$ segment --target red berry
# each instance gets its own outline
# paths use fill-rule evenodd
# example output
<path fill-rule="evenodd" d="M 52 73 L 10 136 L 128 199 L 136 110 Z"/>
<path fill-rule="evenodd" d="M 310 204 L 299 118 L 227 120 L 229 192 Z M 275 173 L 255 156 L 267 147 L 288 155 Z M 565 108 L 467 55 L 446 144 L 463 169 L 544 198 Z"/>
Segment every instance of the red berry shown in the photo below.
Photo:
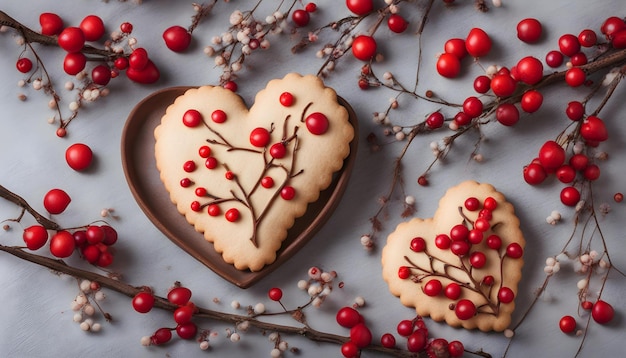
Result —
<path fill-rule="evenodd" d="M 288 92 L 284 92 L 280 95 L 279 100 L 279 101 L 283 106 L 288 107 L 292 106 L 295 100 L 295 99 L 292 93 Z"/>
<path fill-rule="evenodd" d="M 358 323 L 350 329 L 350 340 L 355 343 L 358 348 L 362 348 L 366 347 L 371 344 L 372 340 L 372 336 L 371 332 L 367 326 L 363 323 Z"/>
<path fill-rule="evenodd" d="M 104 23 L 101 18 L 95 15 L 87 15 L 81 22 L 79 26 L 83 33 L 86 41 L 96 41 L 100 39 L 104 35 L 105 31 Z"/>
<path fill-rule="evenodd" d="M 414 322 L 410 320 L 403 320 L 398 323 L 398 324 L 396 328 L 397 331 L 400 336 L 406 337 L 410 336 L 413 332 L 415 327 Z"/>
<path fill-rule="evenodd" d="M 261 179 L 261 185 L 265 188 L 270 188 L 274 186 L 274 181 L 272 177 L 268 176 L 265 177 Z"/>
<path fill-rule="evenodd" d="M 514 300 L 515 296 L 514 291 L 507 287 L 501 287 L 498 292 L 498 298 L 501 303 L 505 303 L 506 304 L 511 302 Z"/>
<path fill-rule="evenodd" d="M 582 66 L 586 64 L 587 64 L 588 60 L 586 54 L 582 52 L 578 52 L 570 57 L 570 61 L 573 66 Z"/>
<path fill-rule="evenodd" d="M 23 73 L 27 73 L 31 70 L 33 66 L 32 61 L 28 58 L 20 58 L 16 63 L 16 67 L 19 72 Z"/>
<path fill-rule="evenodd" d="M 300 9 L 296 9 L 292 14 L 292 20 L 297 27 L 303 27 L 309 24 L 310 20 L 310 14 L 306 10 Z"/>
<path fill-rule="evenodd" d="M 421 237 L 416 237 L 411 240 L 410 247 L 412 251 L 417 252 L 422 252 L 426 249 L 426 244 L 425 240 Z"/>
<path fill-rule="evenodd" d="M 63 68 L 66 73 L 70 75 L 75 75 L 82 71 L 85 68 L 87 59 L 83 53 L 79 52 L 75 52 L 73 53 L 68 53 L 65 57 L 63 63 Z"/>
<path fill-rule="evenodd" d="M 490 85 L 491 89 L 496 96 L 501 97 L 509 97 L 515 92 L 517 84 L 515 80 L 508 74 L 496 74 L 492 79 Z"/>
<path fill-rule="evenodd" d="M 129 34 L 133 31 L 133 26 L 131 23 L 127 22 L 123 22 L 120 26 L 120 30 L 122 33 Z"/>
<path fill-rule="evenodd" d="M 483 110 L 483 105 L 481 101 L 477 97 L 471 96 L 464 101 L 463 106 L 463 113 L 464 113 L 471 118 L 475 118 L 481 115 Z"/>
<path fill-rule="evenodd" d="M 557 178 L 557 179 L 563 183 L 569 183 L 573 182 L 576 176 L 576 171 L 572 166 L 565 164 L 564 164 L 556 170 L 555 174 Z"/>
<path fill-rule="evenodd" d="M 453 341 L 448 344 L 448 352 L 451 358 L 458 358 L 463 356 L 464 352 L 464 346 L 462 342 L 458 341 Z"/>
<path fill-rule="evenodd" d="M 346 328 L 351 328 L 355 326 L 359 323 L 362 322 L 362 318 L 359 312 L 353 308 L 347 306 L 340 309 L 339 310 L 336 315 L 336 320 L 339 325 Z"/>
<path fill-rule="evenodd" d="M 133 299 L 132 302 L 133 307 L 137 312 L 142 313 L 147 313 L 152 309 L 154 305 L 155 299 L 153 293 L 143 291 L 136 294 Z"/>
<path fill-rule="evenodd" d="M 449 236 L 452 241 L 464 241 L 468 238 L 469 230 L 465 225 L 461 224 L 456 224 L 458 225 L 455 225 L 451 228 Z"/>
<path fill-rule="evenodd" d="M 315 112 L 310 114 L 306 117 L 305 122 L 306 126 L 310 133 L 317 135 L 321 135 L 327 132 L 329 127 L 329 122 L 327 117 L 323 113 Z"/>
<path fill-rule="evenodd" d="M 386 348 L 395 348 L 396 344 L 396 340 L 394 336 L 390 333 L 386 333 L 381 336 L 381 345 Z"/>
<path fill-rule="evenodd" d="M 63 230 L 53 235 L 50 241 L 50 251 L 53 256 L 60 258 L 65 258 L 71 256 L 75 248 L 75 241 L 73 235 L 67 231 Z"/>
<path fill-rule="evenodd" d="M 191 322 L 187 322 L 187 323 L 177 325 L 176 330 L 177 333 L 180 338 L 185 340 L 192 339 L 196 336 L 197 332 L 197 327 L 195 323 Z"/>
<path fill-rule="evenodd" d="M 491 79 L 485 75 L 481 75 L 477 77 L 476 77 L 473 84 L 474 90 L 478 93 L 482 94 L 487 93 L 490 89 Z"/>
<path fill-rule="evenodd" d="M 73 169 L 77 171 L 81 171 L 87 169 L 91 165 L 93 157 L 93 153 L 91 149 L 86 145 L 82 143 L 76 143 L 71 145 L 66 149 L 65 156 L 66 161 L 69 166 Z"/>
<path fill-rule="evenodd" d="M 193 317 L 194 309 L 192 306 L 185 305 L 185 306 L 178 307 L 174 312 L 173 315 L 174 321 L 178 324 L 185 324 L 191 321 L 192 317 Z"/>
<path fill-rule="evenodd" d="M 279 159 L 283 158 L 286 154 L 286 146 L 281 142 L 277 143 L 276 143 L 271 146 L 269 151 L 271 156 L 274 158 Z"/>
<path fill-rule="evenodd" d="M 274 301 L 280 301 L 283 295 L 283 293 L 281 289 L 276 287 L 269 289 L 268 294 L 269 298 Z"/>
<path fill-rule="evenodd" d="M 310 13 L 312 13 L 316 11 L 317 9 L 317 5 L 315 3 L 311 2 L 305 5 L 305 10 Z"/>
<path fill-rule="evenodd" d="M 609 323 L 613 319 L 614 315 L 614 310 L 612 306 L 608 303 L 602 300 L 599 300 L 594 303 L 592 310 L 592 316 L 595 321 L 600 324 L 604 324 Z"/>
<path fill-rule="evenodd" d="M 373 0 L 346 0 L 346 5 L 348 9 L 356 15 L 363 16 L 373 11 Z"/>
<path fill-rule="evenodd" d="M 467 52 L 473 57 L 482 57 L 488 54 L 491 48 L 492 44 L 491 40 L 488 35 L 485 31 L 479 28 L 474 28 L 470 30 L 465 41 Z"/>
<path fill-rule="evenodd" d="M 487 258 L 485 254 L 479 251 L 475 252 L 473 252 L 470 256 L 469 263 L 470 261 L 471 266 L 478 269 L 484 267 L 487 261 Z"/>
<path fill-rule="evenodd" d="M 235 222 L 239 219 L 240 215 L 240 214 L 239 210 L 235 208 L 231 208 L 225 212 L 224 216 L 228 222 Z"/>
<path fill-rule="evenodd" d="M 561 66 L 563 62 L 564 58 L 562 53 L 558 51 L 554 50 L 547 53 L 546 58 L 545 60 L 547 65 L 553 68 L 555 68 Z"/>
<path fill-rule="evenodd" d="M 461 69 L 461 64 L 459 58 L 452 54 L 446 53 L 442 53 L 439 57 L 436 64 L 436 68 L 438 73 L 442 76 L 448 78 L 453 78 L 457 77 L 460 73 Z"/>
<path fill-rule="evenodd" d="M 353 40 L 352 47 L 352 52 L 355 58 L 364 61 L 368 61 L 372 59 L 376 55 L 377 47 L 376 41 L 373 37 L 365 35 L 359 35 Z"/>
<path fill-rule="evenodd" d="M 620 18 L 616 16 L 611 17 L 607 18 L 601 27 L 601 32 L 605 35 L 607 39 L 611 40 L 616 33 L 621 30 L 626 28 L 626 23 Z"/>
<path fill-rule="evenodd" d="M 570 157 L 569 163 L 575 170 L 580 171 L 584 170 L 587 166 L 589 162 L 588 158 L 585 154 L 579 153 L 575 154 Z"/>
<path fill-rule="evenodd" d="M 497 121 L 506 126 L 512 126 L 516 124 L 519 120 L 520 116 L 519 111 L 515 105 L 511 103 L 501 103 L 496 109 L 496 114 L 495 114 Z"/>
<path fill-rule="evenodd" d="M 179 287 L 175 287 L 169 291 L 167 297 L 168 301 L 175 305 L 182 306 L 187 304 L 190 300 L 192 294 L 191 290 L 187 288 L 182 286 L 177 286 Z"/>
<path fill-rule="evenodd" d="M 291 200 L 295 197 L 296 193 L 295 189 L 291 186 L 286 186 L 282 188 L 280 194 L 281 198 L 285 200 Z"/>
<path fill-rule="evenodd" d="M 581 102 L 577 101 L 572 101 L 567 104 L 566 111 L 565 111 L 568 118 L 574 121 L 577 121 L 583 118 L 585 112 L 585 108 L 583 104 Z"/>
<path fill-rule="evenodd" d="M 520 244 L 514 242 L 509 244 L 506 249 L 506 255 L 509 257 L 516 259 L 521 258 L 523 255 L 523 249 Z"/>
<path fill-rule="evenodd" d="M 435 244 L 439 249 L 444 250 L 450 248 L 451 240 L 449 236 L 445 234 L 440 234 L 435 237 Z"/>
<path fill-rule="evenodd" d="M 434 297 L 435 296 L 439 295 L 441 292 L 443 287 L 441 282 L 437 279 L 430 279 L 423 287 L 423 292 L 428 296 Z"/>
<path fill-rule="evenodd" d="M 565 76 L 565 80 L 568 85 L 572 87 L 578 87 L 585 83 L 586 78 L 586 74 L 585 73 L 582 69 L 577 67 L 574 67 L 567 70 Z"/>
<path fill-rule="evenodd" d="M 580 133 L 583 138 L 588 142 L 602 142 L 608 139 L 608 131 L 603 120 L 598 117 L 594 116 L 588 116 L 583 123 L 580 128 Z"/>
<path fill-rule="evenodd" d="M 572 186 L 568 186 L 568 187 L 563 188 L 560 194 L 560 198 L 562 203 L 567 206 L 575 206 L 580 200 L 580 192 L 576 188 Z"/>
<path fill-rule="evenodd" d="M 86 236 L 88 244 L 96 244 L 102 242 L 104 238 L 105 234 L 101 227 L 96 225 L 91 225 L 87 228 L 86 232 Z"/>
<path fill-rule="evenodd" d="M 490 249 L 497 250 L 499 250 L 502 244 L 502 240 L 501 239 L 498 235 L 493 234 L 489 236 L 486 241 L 487 245 Z"/>
<path fill-rule="evenodd" d="M 100 258 L 101 252 L 97 245 L 87 244 L 89 245 L 85 245 L 81 250 L 81 253 L 84 259 L 88 262 L 92 264 L 96 264 Z"/>
<path fill-rule="evenodd" d="M 59 214 L 63 212 L 67 207 L 71 201 L 71 199 L 68 194 L 64 191 L 60 189 L 52 189 L 44 196 L 43 203 L 45 209 L 51 214 Z"/>
<path fill-rule="evenodd" d="M 349 358 L 354 358 L 358 357 L 359 353 L 359 348 L 354 342 L 350 341 L 348 341 L 341 346 L 341 352 L 344 357 Z"/>
<path fill-rule="evenodd" d="M 85 36 L 83 32 L 80 28 L 76 27 L 67 27 L 60 33 L 57 39 L 58 45 L 66 51 L 70 53 L 79 52 L 83 47 L 85 43 Z"/>
<path fill-rule="evenodd" d="M 583 174 L 583 175 L 586 180 L 593 181 L 598 179 L 600 175 L 600 171 L 599 167 L 595 164 L 590 164 L 584 169 Z"/>
<path fill-rule="evenodd" d="M 560 52 L 567 56 L 571 56 L 579 52 L 581 47 L 577 37 L 571 34 L 564 34 L 559 38 L 558 43 Z"/>
<path fill-rule="evenodd" d="M 153 336 L 151 336 L 151 343 L 155 345 L 161 345 L 166 343 L 170 341 L 172 337 L 171 329 L 167 328 L 160 328 L 155 332 Z"/>
<path fill-rule="evenodd" d="M 590 29 L 584 29 L 579 33 L 578 38 L 579 43 L 584 47 L 590 47 L 594 46 L 597 42 L 597 37 L 596 32 Z"/>
<path fill-rule="evenodd" d="M 461 320 L 467 320 L 473 318 L 476 313 L 476 307 L 472 301 L 467 299 L 461 299 L 456 303 L 455 308 L 455 313 L 457 317 Z"/>
<path fill-rule="evenodd" d="M 401 15 L 395 14 L 393 14 L 389 16 L 387 23 L 388 27 L 392 32 L 397 33 L 401 33 L 405 31 L 408 27 L 408 23 Z"/>
<path fill-rule="evenodd" d="M 445 296 L 449 299 L 451 300 L 455 300 L 459 298 L 462 292 L 461 286 L 459 284 L 452 282 L 447 285 L 444 291 Z"/>
<path fill-rule="evenodd" d="M 411 273 L 411 271 L 409 267 L 405 266 L 400 266 L 398 270 L 398 277 L 401 279 L 406 279 L 410 277 Z"/>
<path fill-rule="evenodd" d="M 103 86 L 106 86 L 109 82 L 112 77 L 111 75 L 111 71 L 108 66 L 102 65 L 98 65 L 93 68 L 91 74 L 92 80 L 95 84 Z"/>
<path fill-rule="evenodd" d="M 533 113 L 537 111 L 541 106 L 543 101 L 543 97 L 540 91 L 534 90 L 529 90 L 524 93 L 521 99 L 520 104 L 522 109 L 527 113 Z"/>
<path fill-rule="evenodd" d="M 531 56 L 528 56 L 523 58 L 517 63 L 516 68 L 519 75 L 519 80 L 527 84 L 533 85 L 539 82 L 543 77 L 543 65 L 541 61 L 536 58 Z"/>
<path fill-rule="evenodd" d="M 444 115 L 437 111 L 432 113 L 428 116 L 426 120 L 426 124 L 429 128 L 434 129 L 441 128 L 445 120 Z"/>
<path fill-rule="evenodd" d="M 43 13 L 39 15 L 39 20 L 41 27 L 41 33 L 44 35 L 51 36 L 58 35 L 63 29 L 63 22 L 60 16 L 56 14 L 52 13 Z"/>
<path fill-rule="evenodd" d="M 554 141 L 546 141 L 542 146 L 539 151 L 539 162 L 546 170 L 551 171 L 556 169 L 564 163 L 565 159 L 565 151 L 563 147 Z"/>
<path fill-rule="evenodd" d="M 446 41 L 444 45 L 444 52 L 453 55 L 459 59 L 464 58 L 467 54 L 467 50 L 465 44 L 465 40 L 460 38 L 453 38 Z"/>
<path fill-rule="evenodd" d="M 470 211 L 475 211 L 479 209 L 480 205 L 480 201 L 475 197 L 470 197 L 466 199 L 464 203 L 465 208 Z"/>
<path fill-rule="evenodd" d="M 540 38 L 542 33 L 542 26 L 540 22 L 536 19 L 532 18 L 527 18 L 520 21 L 517 26 L 517 37 L 522 41 L 528 43 L 533 43 L 537 42 Z"/>
<path fill-rule="evenodd" d="M 210 157 L 211 153 L 212 152 L 210 147 L 205 145 L 203 146 L 202 146 L 198 149 L 198 153 L 200 157 L 205 159 Z"/>
<path fill-rule="evenodd" d="M 470 249 L 470 244 L 466 241 L 453 241 L 450 245 L 450 249 L 452 253 L 460 257 L 464 256 L 468 253 Z"/>
<path fill-rule="evenodd" d="M 149 59 L 147 51 L 143 48 L 136 48 L 130 53 L 128 60 L 130 68 L 140 71 L 146 68 L 148 64 Z"/>
<path fill-rule="evenodd" d="M 164 41 L 166 45 L 171 51 L 178 52 L 182 52 L 186 50 L 189 46 L 191 42 L 192 36 L 190 32 L 186 29 L 180 26 L 176 25 L 168 28 L 164 31 L 162 36 Z"/>
<path fill-rule="evenodd" d="M 420 329 L 418 329 L 409 336 L 407 340 L 407 349 L 411 352 L 419 352 L 423 350 L 426 346 L 427 342 L 427 335 Z"/>
<path fill-rule="evenodd" d="M 220 109 L 213 111 L 211 114 L 211 118 L 213 122 L 218 123 L 224 123 L 227 119 L 227 114 L 222 110 L 218 110 Z"/>
<path fill-rule="evenodd" d="M 143 69 L 139 70 L 136 69 L 131 66 L 127 69 L 126 74 L 128 78 L 132 81 L 142 84 L 148 84 L 155 83 L 160 77 L 160 71 L 152 61 L 148 59 L 147 63 Z"/>
<path fill-rule="evenodd" d="M 576 321 L 574 317 L 567 315 L 561 318 L 559 322 L 559 327 L 563 333 L 569 333 L 573 332 L 576 328 Z"/>
<path fill-rule="evenodd" d="M 262 127 L 258 127 L 254 129 L 253 129 L 250 134 L 250 142 L 253 146 L 261 148 L 266 146 L 268 145 L 271 138 L 270 139 L 270 134 L 268 130 Z"/>
<path fill-rule="evenodd" d="M 470 230 L 467 241 L 473 245 L 479 244 L 483 239 L 484 235 L 484 231 L 476 228 Z"/>
<path fill-rule="evenodd" d="M 23 235 L 23 239 L 26 245 L 29 250 L 37 250 L 44 246 L 48 239 L 48 232 L 43 226 L 39 225 L 34 225 L 24 229 Z"/>

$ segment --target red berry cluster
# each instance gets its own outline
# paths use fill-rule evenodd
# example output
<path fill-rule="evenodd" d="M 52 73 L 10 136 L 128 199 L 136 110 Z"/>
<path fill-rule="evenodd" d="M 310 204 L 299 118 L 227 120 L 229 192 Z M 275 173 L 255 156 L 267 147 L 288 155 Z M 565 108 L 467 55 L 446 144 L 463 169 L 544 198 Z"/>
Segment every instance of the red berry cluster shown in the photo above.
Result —
<path fill-rule="evenodd" d="M 170 341 L 172 337 L 172 331 L 176 331 L 177 335 L 182 339 L 188 340 L 196 337 L 198 330 L 197 326 L 192 320 L 193 316 L 197 311 L 195 304 L 190 300 L 192 295 L 191 290 L 183 286 L 177 284 L 168 292 L 167 301 L 179 307 L 174 310 L 173 317 L 176 324 L 176 328 L 166 328 L 168 327 L 159 328 L 150 338 L 150 344 L 155 345 L 161 345 Z M 132 301 L 133 308 L 140 313 L 148 313 L 154 306 L 155 302 L 155 298 L 151 290 L 147 288 L 135 295 Z"/>
<path fill-rule="evenodd" d="M 370 61 L 377 55 L 377 43 L 373 36 L 369 35 L 359 35 L 354 38 L 351 48 L 353 56 L 358 59 L 364 61 Z M 361 17 L 366 16 L 374 12 L 374 4 L 373 0 L 347 0 L 346 3 L 347 8 L 354 14 Z M 408 27 L 408 23 L 400 14 L 388 12 L 387 17 L 387 24 L 389 29 L 395 33 L 403 33 Z M 363 89 L 368 87 L 367 84 L 367 80 L 363 79 L 358 83 Z"/>
<path fill-rule="evenodd" d="M 490 52 L 492 45 L 492 41 L 486 32 L 479 28 L 472 28 L 465 39 L 459 38 L 453 38 L 446 41 L 444 45 L 444 53 L 439 56 L 436 65 L 437 72 L 443 77 L 452 78 L 458 77 L 461 72 L 461 61 L 468 54 L 475 58 L 483 57 Z"/>
<path fill-rule="evenodd" d="M 591 310 L 591 315 L 594 321 L 600 324 L 606 324 L 612 321 L 615 315 L 615 311 L 612 305 L 602 300 L 598 300 L 594 303 L 587 301 L 581 302 L 581 308 L 587 311 Z M 577 327 L 577 323 L 575 317 L 568 315 L 564 315 L 559 321 L 559 327 L 563 333 L 574 333 Z"/>
<path fill-rule="evenodd" d="M 410 279 L 421 284 L 423 293 L 428 296 L 433 297 L 442 295 L 456 303 L 450 305 L 460 320 L 468 320 L 480 313 L 498 314 L 500 304 L 507 304 L 513 302 L 515 295 L 512 289 L 502 285 L 502 278 L 497 278 L 490 274 L 478 277 L 477 271 L 487 265 L 489 256 L 485 250 L 495 250 L 498 254 L 494 256 L 500 260 L 509 259 L 520 259 L 523 255 L 523 248 L 519 243 L 513 242 L 503 247 L 502 238 L 495 233 L 487 234 L 492 228 L 491 219 L 498 205 L 496 200 L 492 197 L 488 197 L 481 203 L 476 197 L 469 197 L 459 209 L 461 213 L 465 210 L 478 213 L 477 219 L 472 222 L 462 214 L 464 218 L 463 222 L 452 227 L 448 233 L 439 233 L 434 240 L 434 245 L 438 250 L 449 251 L 459 258 L 461 264 L 446 263 L 447 267 L 454 268 L 468 278 L 461 280 L 449 275 L 447 271 L 441 272 L 432 267 L 422 267 L 406 257 L 407 264 L 398 268 L 398 277 L 403 280 Z M 427 254 L 430 262 L 442 260 L 435 254 L 434 248 L 429 248 L 423 237 L 414 237 L 409 244 L 412 252 Z M 478 306 L 489 311 L 480 311 L 476 303 L 468 299 L 460 299 L 464 289 L 479 293 L 485 301 Z M 497 302 L 493 302 L 491 294 L 493 287 L 497 285 Z"/>
<path fill-rule="evenodd" d="M 70 75 L 77 75 L 86 68 L 87 60 L 85 49 L 87 43 L 100 41 L 105 33 L 105 26 L 103 20 L 97 15 L 88 15 L 80 22 L 79 26 L 65 26 L 61 17 L 53 13 L 42 13 L 39 19 L 42 35 L 56 36 L 57 44 L 67 52 L 63 64 L 64 71 Z M 104 56 L 103 62 L 93 67 L 91 71 L 91 80 L 95 85 L 106 86 L 111 79 L 119 76 L 119 71 L 126 70 L 128 78 L 139 83 L 152 83 L 159 79 L 159 72 L 154 64 L 148 57 L 145 49 L 135 48 L 128 56 L 123 53 L 117 53 L 113 56 Z M 132 32 L 133 26 L 129 23 L 123 23 L 120 27 L 121 34 L 120 38 L 109 39 L 104 43 L 108 47 L 119 42 Z M 17 63 L 18 70 L 25 73 L 33 69 L 29 59 L 21 58 Z"/>
<path fill-rule="evenodd" d="M 402 320 L 397 326 L 397 332 L 399 336 L 406 338 L 406 348 L 409 352 L 416 353 L 424 352 L 430 357 L 462 357 L 464 350 L 464 345 L 459 341 L 449 342 L 443 338 L 429 339 L 429 333 L 425 323 L 419 316 L 412 320 Z M 346 306 L 340 309 L 336 315 L 336 321 L 341 326 L 350 329 L 350 339 L 342 345 L 341 350 L 343 356 L 347 358 L 359 357 L 361 349 L 365 348 L 372 343 L 372 334 L 365 322 L 364 318 L 358 311 L 351 307 Z M 393 349 L 397 348 L 397 340 L 393 333 L 384 333 L 380 339 L 381 345 L 386 348 Z"/>
<path fill-rule="evenodd" d="M 69 257 L 76 251 L 80 252 L 81 256 L 90 263 L 102 267 L 109 267 L 113 262 L 114 257 L 110 247 L 117 242 L 118 235 L 115 229 L 108 225 L 97 225 L 93 224 L 72 231 L 68 229 L 61 229 L 57 230 L 50 236 L 48 230 L 43 226 L 38 224 L 27 227 L 23 233 L 23 239 L 27 248 L 34 251 L 39 249 L 46 245 L 50 238 L 49 250 L 52 255 L 59 258 L 65 258 Z M 70 196 L 64 191 L 60 189 L 51 189 L 44 197 L 43 204 L 46 210 L 51 214 L 59 214 L 63 212 L 71 202 Z"/>

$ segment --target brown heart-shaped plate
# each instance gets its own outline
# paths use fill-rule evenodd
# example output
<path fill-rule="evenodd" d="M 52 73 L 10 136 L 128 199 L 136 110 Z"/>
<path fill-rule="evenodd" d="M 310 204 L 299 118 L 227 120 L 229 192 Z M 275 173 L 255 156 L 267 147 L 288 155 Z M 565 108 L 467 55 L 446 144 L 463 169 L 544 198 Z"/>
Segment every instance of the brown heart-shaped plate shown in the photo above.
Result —
<path fill-rule="evenodd" d="M 179 96 L 192 87 L 183 86 L 163 89 L 150 95 L 136 105 L 129 115 L 123 131 L 121 145 L 122 163 L 127 182 L 136 201 L 152 223 L 174 243 L 226 280 L 242 288 L 249 287 L 274 270 L 300 250 L 318 231 L 330 217 L 338 205 L 347 186 L 354 163 L 358 144 L 358 125 L 355 113 L 348 103 L 342 98 L 338 97 L 339 103 L 348 110 L 350 122 L 354 128 L 356 134 L 350 145 L 350 154 L 344 161 L 342 169 L 336 173 L 330 186 L 320 193 L 319 199 L 309 205 L 305 214 L 296 220 L 277 254 L 276 260 L 258 271 L 238 270 L 232 265 L 224 261 L 219 253 L 215 251 L 212 243 L 206 241 L 201 233 L 197 232 L 178 211 L 175 205 L 171 203 L 169 194 L 160 180 L 154 153 L 155 140 L 154 132 L 167 108 Z"/>

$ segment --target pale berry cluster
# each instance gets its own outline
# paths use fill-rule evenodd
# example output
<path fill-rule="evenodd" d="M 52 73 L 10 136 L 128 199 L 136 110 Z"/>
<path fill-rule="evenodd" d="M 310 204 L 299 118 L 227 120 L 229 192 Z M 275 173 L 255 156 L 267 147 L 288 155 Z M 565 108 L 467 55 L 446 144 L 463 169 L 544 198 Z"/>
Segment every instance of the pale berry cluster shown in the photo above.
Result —
<path fill-rule="evenodd" d="M 230 14 L 229 21 L 231 26 L 228 30 L 219 35 L 213 36 L 211 40 L 211 44 L 205 47 L 204 51 L 206 55 L 214 58 L 214 65 L 223 69 L 220 81 L 223 85 L 235 80 L 236 74 L 243 69 L 244 60 L 254 52 L 259 49 L 268 49 L 270 46 L 270 35 L 277 35 L 289 30 L 290 25 L 289 18 L 289 12 L 293 5 L 285 12 L 278 9 L 271 14 L 266 16 L 264 20 L 255 19 L 254 13 L 255 9 L 248 11 L 236 10 Z M 314 7 L 308 7 L 312 10 L 315 11 Z M 298 26 L 298 22 L 293 22 Z M 308 12 L 304 11 L 308 15 Z"/>
<path fill-rule="evenodd" d="M 99 332 L 102 328 L 101 324 L 94 320 L 96 313 L 96 308 L 101 310 L 98 302 L 102 301 L 106 298 L 105 294 L 101 290 L 98 282 L 86 280 L 82 280 L 79 284 L 80 292 L 72 302 L 71 308 L 74 313 L 73 317 L 73 321 L 79 324 L 82 331 Z M 105 320 L 108 321 L 111 319 L 108 313 L 103 313 Z"/>
<path fill-rule="evenodd" d="M 308 280 L 300 280 L 297 284 L 298 288 L 307 292 L 312 301 L 312 305 L 315 307 L 320 307 L 327 297 L 329 296 L 333 289 L 334 280 L 337 276 L 336 271 L 325 271 L 318 267 L 311 267 L 308 271 Z"/>

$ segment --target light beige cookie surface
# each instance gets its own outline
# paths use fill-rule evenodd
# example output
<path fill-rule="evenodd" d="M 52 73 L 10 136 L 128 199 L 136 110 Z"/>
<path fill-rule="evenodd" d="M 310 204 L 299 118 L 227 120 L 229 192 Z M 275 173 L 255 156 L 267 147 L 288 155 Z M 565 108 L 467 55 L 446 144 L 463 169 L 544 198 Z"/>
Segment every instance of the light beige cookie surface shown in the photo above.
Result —
<path fill-rule="evenodd" d="M 389 235 L 382 253 L 383 279 L 388 283 L 391 293 L 399 297 L 403 305 L 416 308 L 417 314 L 430 317 L 437 321 L 444 321 L 451 326 L 484 331 L 502 331 L 510 325 L 523 264 L 523 251 L 525 243 L 513 205 L 505 200 L 505 196 L 491 185 L 472 181 L 466 181 L 449 189 L 441 199 L 433 217 L 428 219 L 416 218 L 398 225 L 395 231 Z M 479 204 L 475 211 L 473 206 L 466 207 L 465 203 L 468 198 Z"/>
<path fill-rule="evenodd" d="M 297 218 L 306 212 L 308 204 L 317 200 L 320 192 L 331 184 L 334 173 L 342 168 L 344 159 L 350 154 L 350 143 L 355 134 L 346 109 L 338 103 L 335 91 L 325 86 L 318 77 L 289 74 L 282 79 L 271 81 L 256 95 L 254 105 L 249 109 L 240 97 L 231 91 L 221 87 L 207 86 L 189 90 L 168 107 L 159 126 L 155 130 L 155 154 L 160 177 L 178 210 L 210 242 L 226 261 L 241 270 L 257 271 L 274 261 L 288 230 Z"/>

